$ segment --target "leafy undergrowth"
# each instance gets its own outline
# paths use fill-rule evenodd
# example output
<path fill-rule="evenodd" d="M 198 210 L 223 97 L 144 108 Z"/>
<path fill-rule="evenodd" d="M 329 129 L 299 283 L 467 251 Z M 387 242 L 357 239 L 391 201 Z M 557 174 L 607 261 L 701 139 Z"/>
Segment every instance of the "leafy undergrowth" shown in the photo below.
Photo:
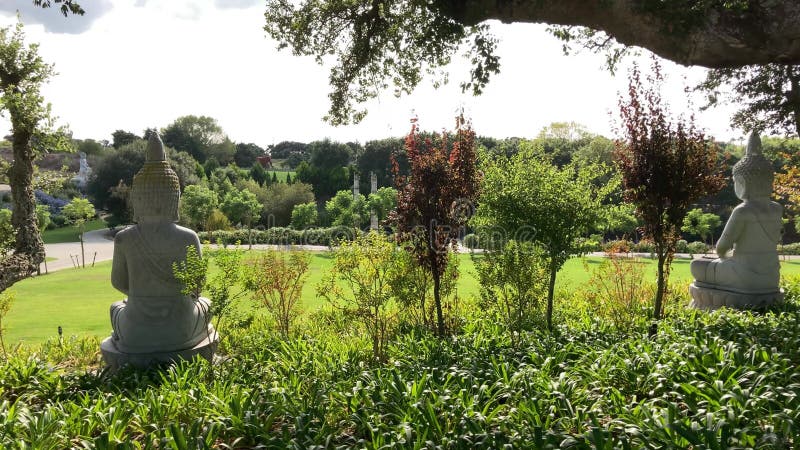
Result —
<path fill-rule="evenodd" d="M 17 448 L 471 448 L 792 448 L 800 429 L 800 308 L 794 300 L 778 311 L 762 314 L 723 311 L 709 314 L 677 309 L 665 320 L 656 339 L 648 339 L 644 330 L 612 331 L 598 322 L 592 326 L 562 326 L 551 334 L 539 330 L 522 334 L 512 345 L 505 330 L 484 320 L 469 321 L 460 335 L 442 340 L 411 330 L 393 339 L 387 363 L 374 363 L 369 354 L 369 342 L 358 335 L 334 334 L 331 326 L 307 325 L 303 336 L 284 342 L 260 323 L 228 331 L 222 346 L 225 353 L 214 366 L 198 361 L 146 372 L 124 371 L 111 375 L 92 369 L 98 358 L 96 340 L 51 341 L 34 352 L 22 349 L 0 365 L 0 448 Z"/>

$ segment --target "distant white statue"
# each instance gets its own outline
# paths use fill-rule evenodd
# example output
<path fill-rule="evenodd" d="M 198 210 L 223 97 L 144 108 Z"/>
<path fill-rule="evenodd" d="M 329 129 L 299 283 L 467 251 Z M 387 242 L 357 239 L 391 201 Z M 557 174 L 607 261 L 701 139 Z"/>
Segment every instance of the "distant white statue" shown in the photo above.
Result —
<path fill-rule="evenodd" d="M 112 304 L 110 311 L 113 334 L 102 342 L 101 349 L 105 363 L 113 368 L 128 364 L 140 366 L 191 358 L 197 354 L 211 361 L 219 338 L 210 321 L 210 301 L 204 298 L 195 299 L 181 292 L 182 286 L 173 276 L 172 263 L 185 261 L 187 246 L 193 246 L 199 255 L 201 250 L 198 236 L 194 231 L 177 225 L 180 191 L 178 178 L 167 162 L 160 136 L 154 133 L 149 139 L 146 162 L 133 180 L 130 195 L 136 224 L 121 231 L 115 237 L 111 282 L 114 287 L 127 295 L 127 299 Z"/>
<path fill-rule="evenodd" d="M 84 191 L 86 188 L 89 179 L 92 173 L 92 169 L 90 168 L 88 163 L 87 156 L 84 152 L 80 152 L 79 171 L 77 176 L 73 177 L 72 181 L 80 190 Z"/>
<path fill-rule="evenodd" d="M 724 306 L 740 308 L 755 308 L 764 307 L 781 300 L 783 295 L 779 287 L 780 269 L 777 246 L 781 239 L 782 219 L 782 206 L 770 199 L 774 175 L 771 163 L 762 155 L 760 137 L 753 132 L 750 137 L 744 158 L 737 163 L 732 170 L 735 194 L 743 202 L 734 209 L 717 244 L 718 260 L 699 259 L 692 261 L 690 268 L 695 281 L 690 287 L 694 308 L 713 309 Z"/>

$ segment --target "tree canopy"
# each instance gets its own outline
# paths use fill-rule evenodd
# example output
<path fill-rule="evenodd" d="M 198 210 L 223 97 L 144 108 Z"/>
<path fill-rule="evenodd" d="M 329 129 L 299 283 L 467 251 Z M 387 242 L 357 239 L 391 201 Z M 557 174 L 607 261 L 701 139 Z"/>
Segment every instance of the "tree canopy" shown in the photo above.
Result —
<path fill-rule="evenodd" d="M 597 49 L 605 49 L 615 44 L 643 47 L 662 57 L 682 64 L 721 68 L 770 63 L 800 64 L 800 48 L 794 36 L 800 34 L 800 3 L 787 1 L 706 0 L 553 0 L 496 1 L 408 0 L 402 1 L 380 0 L 306 0 L 298 4 L 289 0 L 267 0 L 265 32 L 278 41 L 279 48 L 290 47 L 294 54 L 314 56 L 318 62 L 333 54 L 337 60 L 329 75 L 331 105 L 327 118 L 333 124 L 361 121 L 367 111 L 354 106 L 391 87 L 397 95 L 412 91 L 426 73 L 432 73 L 448 64 L 461 45 L 467 45 L 471 67 L 468 81 L 462 83 L 462 89 L 478 94 L 500 67 L 494 38 L 485 22 L 492 19 L 508 22 L 548 23 L 557 26 L 550 29 L 568 45 L 575 42 Z"/>

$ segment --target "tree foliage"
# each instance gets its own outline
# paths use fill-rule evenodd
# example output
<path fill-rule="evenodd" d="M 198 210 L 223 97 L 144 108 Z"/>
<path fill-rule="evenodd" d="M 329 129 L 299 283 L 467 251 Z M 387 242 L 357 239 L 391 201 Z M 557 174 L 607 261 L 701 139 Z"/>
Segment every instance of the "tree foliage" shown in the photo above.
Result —
<path fill-rule="evenodd" d="M 452 136 L 444 132 L 436 142 L 428 139 L 422 140 L 419 135 L 417 124 L 413 124 L 405 143 L 411 171 L 407 177 L 397 175 L 397 206 L 390 220 L 397 226 L 398 238 L 410 248 L 420 265 L 426 268 L 432 274 L 437 333 L 442 336 L 446 333 L 442 307 L 441 280 L 447 266 L 449 250 L 455 247 L 460 228 L 465 225 L 471 214 L 478 193 L 479 177 L 476 168 L 476 152 L 475 133 L 463 117 L 459 116 L 456 121 L 456 129 Z"/>
<path fill-rule="evenodd" d="M 552 325 L 553 297 L 557 272 L 570 256 L 581 251 L 582 247 L 578 239 L 593 229 L 603 216 L 603 200 L 617 187 L 612 183 L 598 185 L 595 181 L 606 176 L 610 168 L 599 165 L 578 166 L 573 164 L 560 168 L 541 156 L 541 148 L 529 143 L 522 144 L 517 154 L 510 158 L 501 157 L 487 158 L 483 167 L 484 177 L 479 205 L 473 224 L 485 240 L 502 249 L 505 242 L 512 239 L 521 242 L 534 242 L 541 246 L 548 259 L 549 282 L 546 317 L 549 329 Z"/>
<path fill-rule="evenodd" d="M 418 1 L 364 0 L 305 0 L 301 2 L 286 0 L 268 0 L 265 30 L 283 48 L 289 47 L 295 55 L 313 56 L 320 64 L 331 55 L 336 59 L 329 73 L 330 107 L 326 119 L 335 124 L 361 121 L 367 112 L 357 106 L 388 89 L 399 95 L 411 92 L 426 74 L 434 76 L 434 85 L 445 81 L 442 71 L 460 48 L 465 48 L 470 67 L 467 80 L 461 83 L 462 90 L 479 94 L 500 67 L 496 41 L 484 21 L 496 19 L 506 22 L 546 22 L 557 26 L 551 29 L 568 50 L 574 44 L 607 53 L 608 66 L 613 67 L 629 46 L 644 47 L 663 57 L 684 64 L 696 64 L 718 68 L 770 63 L 800 63 L 800 49 L 793 40 L 800 30 L 800 5 L 789 1 L 757 2 L 738 0 L 661 1 L 649 0 L 610 2 L 606 0 L 531 0 L 512 2 L 470 2 L 443 0 Z"/>
<path fill-rule="evenodd" d="M 708 242 L 709 237 L 713 238 L 713 233 L 721 224 L 721 217 L 712 213 L 704 213 L 702 209 L 698 208 L 694 208 L 687 213 L 682 224 L 681 231 L 699 236 L 703 241 Z"/>
<path fill-rule="evenodd" d="M 67 18 L 70 14 L 83 16 L 85 12 L 78 2 L 73 0 L 33 0 L 34 7 L 49 8 L 54 5 L 57 5 L 61 13 Z"/>
<path fill-rule="evenodd" d="M 672 120 L 663 102 L 659 91 L 663 78 L 658 63 L 654 61 L 652 73 L 643 81 L 637 67 L 630 74 L 628 97 L 620 99 L 620 109 L 623 127 L 624 140 L 619 142 L 616 157 L 622 176 L 626 200 L 635 205 L 637 215 L 643 223 L 642 230 L 645 236 L 653 241 L 658 260 L 657 271 L 658 276 L 656 294 L 654 301 L 652 335 L 657 331 L 657 322 L 661 319 L 663 298 L 668 282 L 669 270 L 680 234 L 680 228 L 690 206 L 698 199 L 719 191 L 724 182 L 719 172 L 716 149 L 712 142 L 696 129 L 692 121 Z"/>
<path fill-rule="evenodd" d="M 239 223 L 247 225 L 249 227 L 253 220 L 259 221 L 262 207 L 261 203 L 257 199 L 255 194 L 247 190 L 233 189 L 225 195 L 221 203 L 220 208 L 227 217 L 234 223 Z"/>
<path fill-rule="evenodd" d="M 299 204 L 295 205 L 292 211 L 291 222 L 291 227 L 300 230 L 316 225 L 318 219 L 317 206 L 315 202 L 309 202 L 307 203 Z"/>
<path fill-rule="evenodd" d="M 174 122 L 163 129 L 161 133 L 164 144 L 177 150 L 187 152 L 203 164 L 209 156 L 212 145 L 223 143 L 226 139 L 222 129 L 213 117 L 188 115 L 177 118 Z M 230 152 L 232 158 L 234 150 Z"/>
<path fill-rule="evenodd" d="M 139 136 L 134 133 L 119 129 L 112 133 L 112 146 L 116 149 L 120 148 L 141 139 Z"/>
<path fill-rule="evenodd" d="M 708 71 L 706 79 L 695 88 L 705 92 L 708 100 L 706 108 L 722 103 L 738 104 L 739 108 L 731 118 L 731 127 L 740 128 L 748 132 L 754 131 L 798 136 L 800 132 L 800 66 L 784 64 L 767 64 L 737 68 L 715 69 Z"/>
<path fill-rule="evenodd" d="M 202 185 L 191 185 L 186 188 L 182 194 L 180 207 L 182 219 L 187 222 L 192 228 L 205 230 L 207 221 L 219 204 L 219 200 L 218 195 L 207 187 Z"/>
<path fill-rule="evenodd" d="M 276 226 L 286 226 L 290 224 L 293 210 L 296 205 L 312 202 L 315 200 L 312 188 L 309 184 L 299 182 L 294 184 L 278 183 L 274 183 L 267 188 L 267 196 L 263 204 L 264 208 L 262 212 L 262 222 L 269 227 Z"/>
<path fill-rule="evenodd" d="M 279 48 L 291 47 L 294 54 L 315 56 L 320 64 L 324 55 L 334 54 L 338 60 L 329 74 L 331 108 L 325 118 L 333 124 L 358 123 L 366 114 L 366 110 L 357 109 L 355 105 L 377 96 L 380 91 L 392 86 L 396 94 L 410 93 L 422 78 L 421 67 L 438 68 L 447 65 L 461 44 L 469 45 L 472 65 L 470 80 L 462 83 L 462 88 L 479 94 L 492 74 L 498 72 L 499 60 L 495 54 L 496 40 L 489 34 L 487 25 L 467 26 L 441 13 L 432 3 L 415 1 L 363 0 L 353 1 L 333 0 L 322 2 L 306 1 L 299 5 L 287 0 L 269 0 L 267 4 L 265 31 L 279 43 Z"/>
<path fill-rule="evenodd" d="M 365 196 L 360 194 L 356 197 L 350 190 L 341 190 L 330 200 L 325 203 L 325 209 L 332 226 L 341 226 L 361 228 L 369 224 L 369 212 L 367 202 Z"/>

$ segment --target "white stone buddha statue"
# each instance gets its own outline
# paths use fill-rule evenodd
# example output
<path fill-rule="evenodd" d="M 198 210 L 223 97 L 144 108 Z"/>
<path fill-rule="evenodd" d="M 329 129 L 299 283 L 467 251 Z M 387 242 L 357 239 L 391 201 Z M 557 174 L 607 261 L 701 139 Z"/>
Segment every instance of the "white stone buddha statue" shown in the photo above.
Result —
<path fill-rule="evenodd" d="M 142 366 L 200 355 L 211 360 L 218 338 L 210 323 L 209 300 L 203 297 L 196 299 L 181 293 L 182 286 L 173 276 L 172 263 L 184 261 L 188 246 L 194 246 L 199 255 L 201 250 L 198 236 L 194 231 L 177 225 L 180 191 L 178 178 L 167 162 L 161 138 L 155 132 L 149 139 L 145 165 L 134 177 L 130 195 L 136 224 L 121 231 L 115 237 L 111 282 L 114 287 L 127 295 L 127 299 L 111 305 L 110 311 L 113 334 L 100 345 L 104 359 L 109 366 L 118 367 L 127 364 Z"/>
<path fill-rule="evenodd" d="M 753 132 L 750 137 L 744 158 L 737 163 L 732 170 L 735 194 L 743 202 L 734 209 L 717 244 L 718 260 L 699 259 L 692 261 L 690 268 L 695 281 L 690 288 L 694 308 L 712 309 L 724 306 L 744 308 L 749 307 L 763 307 L 780 300 L 782 296 L 779 285 L 780 273 L 777 245 L 780 241 L 782 225 L 782 206 L 770 200 L 774 175 L 771 163 L 762 155 L 760 137 Z"/>

